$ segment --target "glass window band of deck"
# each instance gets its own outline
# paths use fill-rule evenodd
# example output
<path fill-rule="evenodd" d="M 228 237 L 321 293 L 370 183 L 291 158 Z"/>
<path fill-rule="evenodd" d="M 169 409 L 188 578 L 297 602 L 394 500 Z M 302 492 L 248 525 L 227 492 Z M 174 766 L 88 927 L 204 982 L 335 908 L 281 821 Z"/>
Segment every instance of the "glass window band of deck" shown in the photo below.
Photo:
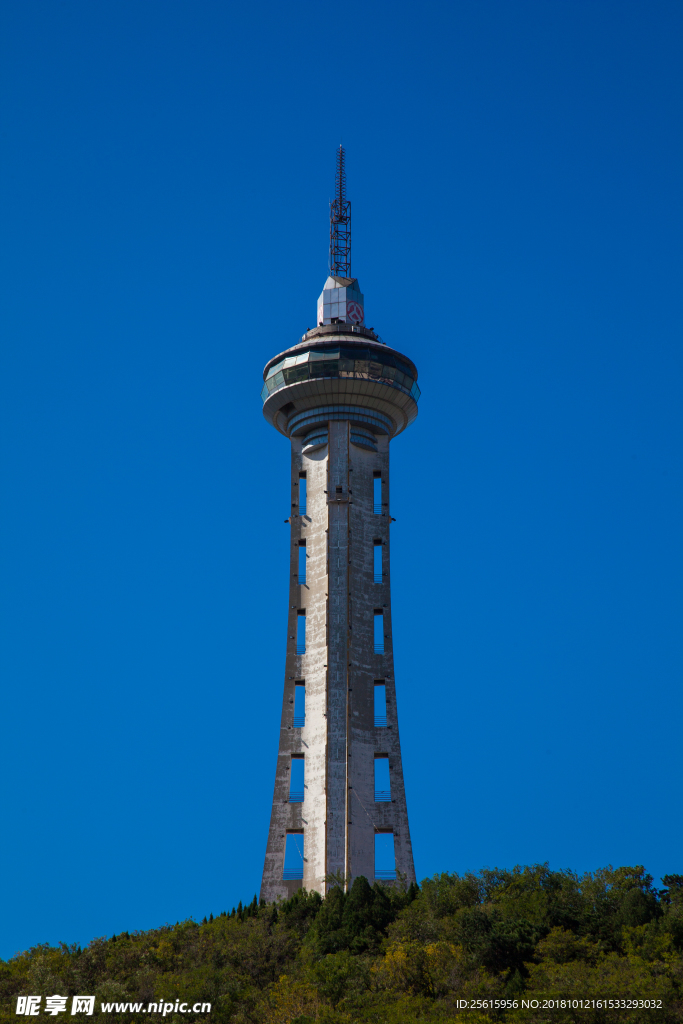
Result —
<path fill-rule="evenodd" d="M 411 397 L 417 402 L 420 396 L 420 390 L 409 366 L 398 358 L 388 353 L 379 353 L 362 350 L 341 349 L 318 351 L 312 350 L 284 358 L 269 369 L 261 394 L 263 403 L 274 392 L 285 386 L 306 380 L 325 378 L 352 378 L 376 380 L 391 387 L 395 387 Z"/>
<path fill-rule="evenodd" d="M 368 430 L 355 426 L 351 428 L 350 436 L 350 440 L 352 444 L 374 452 L 378 451 L 377 443 L 375 435 Z M 328 430 L 316 426 L 311 433 L 305 436 L 302 442 L 302 452 L 305 453 L 318 449 L 327 445 L 329 440 L 328 435 Z"/>
<path fill-rule="evenodd" d="M 378 452 L 376 437 L 369 431 L 354 425 L 350 432 L 350 439 L 351 443 L 371 451 Z"/>
<path fill-rule="evenodd" d="M 313 430 L 310 434 L 305 437 L 302 443 L 302 451 L 305 452 L 314 450 L 328 444 L 328 430 L 318 427 Z"/>
<path fill-rule="evenodd" d="M 381 413 L 361 407 L 342 405 L 325 405 L 294 414 L 287 422 L 287 433 L 291 436 L 299 435 L 319 423 L 326 423 L 331 420 L 348 420 L 353 423 L 366 424 L 377 433 L 392 434 L 394 430 L 392 422 L 388 417 Z"/>

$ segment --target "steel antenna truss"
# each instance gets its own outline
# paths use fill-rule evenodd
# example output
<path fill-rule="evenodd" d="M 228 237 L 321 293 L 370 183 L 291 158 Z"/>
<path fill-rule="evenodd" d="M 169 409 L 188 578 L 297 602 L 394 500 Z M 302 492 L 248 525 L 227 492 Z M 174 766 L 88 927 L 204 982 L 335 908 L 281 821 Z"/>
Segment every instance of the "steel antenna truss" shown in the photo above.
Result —
<path fill-rule="evenodd" d="M 345 150 L 341 144 L 336 155 L 335 197 L 330 204 L 330 272 L 333 276 L 351 278 L 351 203 L 346 198 Z"/>

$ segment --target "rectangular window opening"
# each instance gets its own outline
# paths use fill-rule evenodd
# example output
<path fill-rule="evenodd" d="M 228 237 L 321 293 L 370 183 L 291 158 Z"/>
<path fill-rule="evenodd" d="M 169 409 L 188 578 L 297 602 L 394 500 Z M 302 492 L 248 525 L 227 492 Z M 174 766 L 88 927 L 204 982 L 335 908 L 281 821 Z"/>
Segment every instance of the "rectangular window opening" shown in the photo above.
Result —
<path fill-rule="evenodd" d="M 382 541 L 378 539 L 374 539 L 374 562 L 373 566 L 374 578 L 374 583 L 379 583 L 383 582 L 383 548 Z"/>
<path fill-rule="evenodd" d="M 283 880 L 303 880 L 304 847 L 304 839 L 303 830 L 295 832 L 287 832 L 286 837 L 283 874 Z"/>
<path fill-rule="evenodd" d="M 306 473 L 304 472 L 299 474 L 299 515 L 305 515 L 307 511 L 307 486 Z"/>
<path fill-rule="evenodd" d="M 374 652 L 377 653 L 383 654 L 385 650 L 384 641 L 384 618 L 382 609 L 375 609 L 374 614 Z"/>
<path fill-rule="evenodd" d="M 303 655 L 306 650 L 306 611 L 299 609 L 297 616 L 296 649 L 296 655 Z"/>
<path fill-rule="evenodd" d="M 300 682 L 296 681 L 294 689 L 294 704 L 293 727 L 297 728 L 305 726 L 305 681 Z"/>
<path fill-rule="evenodd" d="M 374 723 L 375 727 L 387 727 L 386 691 L 386 686 L 384 680 L 375 681 L 374 688 Z"/>
<path fill-rule="evenodd" d="M 305 786 L 304 781 L 304 768 L 305 762 L 304 755 L 293 754 L 291 757 L 290 778 L 289 803 L 303 803 Z"/>
<path fill-rule="evenodd" d="M 307 563 L 306 540 L 299 541 L 298 554 L 298 584 L 306 584 L 306 567 Z"/>
<path fill-rule="evenodd" d="M 390 772 L 389 767 L 389 759 L 388 755 L 382 754 L 376 754 L 374 762 L 374 772 L 375 802 L 391 802 Z"/>
<path fill-rule="evenodd" d="M 396 878 L 394 839 L 393 832 L 375 832 L 375 878 L 381 880 L 392 880 Z"/>
<path fill-rule="evenodd" d="M 376 515 L 382 515 L 382 484 L 381 473 L 375 472 L 373 480 L 373 513 Z"/>

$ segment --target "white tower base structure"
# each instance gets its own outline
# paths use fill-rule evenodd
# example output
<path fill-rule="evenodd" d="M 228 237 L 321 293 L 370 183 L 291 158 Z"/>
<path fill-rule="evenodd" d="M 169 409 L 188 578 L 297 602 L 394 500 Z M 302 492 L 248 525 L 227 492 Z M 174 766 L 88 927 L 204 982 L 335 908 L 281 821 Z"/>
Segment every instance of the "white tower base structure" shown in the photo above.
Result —
<path fill-rule="evenodd" d="M 299 343 L 272 359 L 264 369 L 264 417 L 291 442 L 291 567 L 284 689 L 276 777 L 260 897 L 268 901 L 289 896 L 302 887 L 326 894 L 329 876 L 341 873 L 348 882 L 362 874 L 370 881 L 415 880 L 403 776 L 394 673 L 390 584 L 390 524 L 389 445 L 417 416 L 417 371 L 411 360 L 383 343 L 373 331 L 334 315 L 334 294 L 323 303 L 330 311 L 322 325 L 307 333 Z M 345 289 L 345 301 L 363 302 L 356 279 L 329 277 L 324 290 Z"/>

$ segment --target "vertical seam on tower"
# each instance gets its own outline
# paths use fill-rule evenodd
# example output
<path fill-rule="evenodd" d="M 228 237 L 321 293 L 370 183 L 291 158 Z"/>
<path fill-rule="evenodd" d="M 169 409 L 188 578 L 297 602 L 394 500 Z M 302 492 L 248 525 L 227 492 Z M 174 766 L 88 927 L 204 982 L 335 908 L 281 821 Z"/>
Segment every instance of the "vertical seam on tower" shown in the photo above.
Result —
<path fill-rule="evenodd" d="M 347 610 L 345 694 L 346 704 L 346 721 L 345 734 L 346 740 L 345 763 L 345 887 L 348 891 L 350 862 L 349 787 L 349 669 L 350 645 L 350 578 L 351 574 L 350 521 L 350 506 L 347 500 L 346 506 L 347 546 L 346 572 L 347 580 Z M 346 453 L 346 491 L 347 497 L 349 492 L 350 429 L 350 422 L 347 420 Z"/>
<path fill-rule="evenodd" d="M 332 525 L 330 514 L 330 505 L 326 503 L 326 515 L 328 523 L 326 547 L 327 596 L 326 603 L 326 648 L 328 660 L 326 665 L 325 706 L 326 719 L 325 770 L 325 823 L 324 878 L 329 874 L 329 863 L 328 820 L 330 813 L 329 774 L 330 724 L 331 719 L 329 694 L 331 653 L 330 644 L 330 545 L 330 532 Z M 326 460 L 326 488 L 329 493 L 330 449 L 328 444 L 328 452 Z M 327 895 L 327 883 L 323 880 L 323 895 Z M 329 436 L 329 420 L 328 422 L 328 438 Z"/>

